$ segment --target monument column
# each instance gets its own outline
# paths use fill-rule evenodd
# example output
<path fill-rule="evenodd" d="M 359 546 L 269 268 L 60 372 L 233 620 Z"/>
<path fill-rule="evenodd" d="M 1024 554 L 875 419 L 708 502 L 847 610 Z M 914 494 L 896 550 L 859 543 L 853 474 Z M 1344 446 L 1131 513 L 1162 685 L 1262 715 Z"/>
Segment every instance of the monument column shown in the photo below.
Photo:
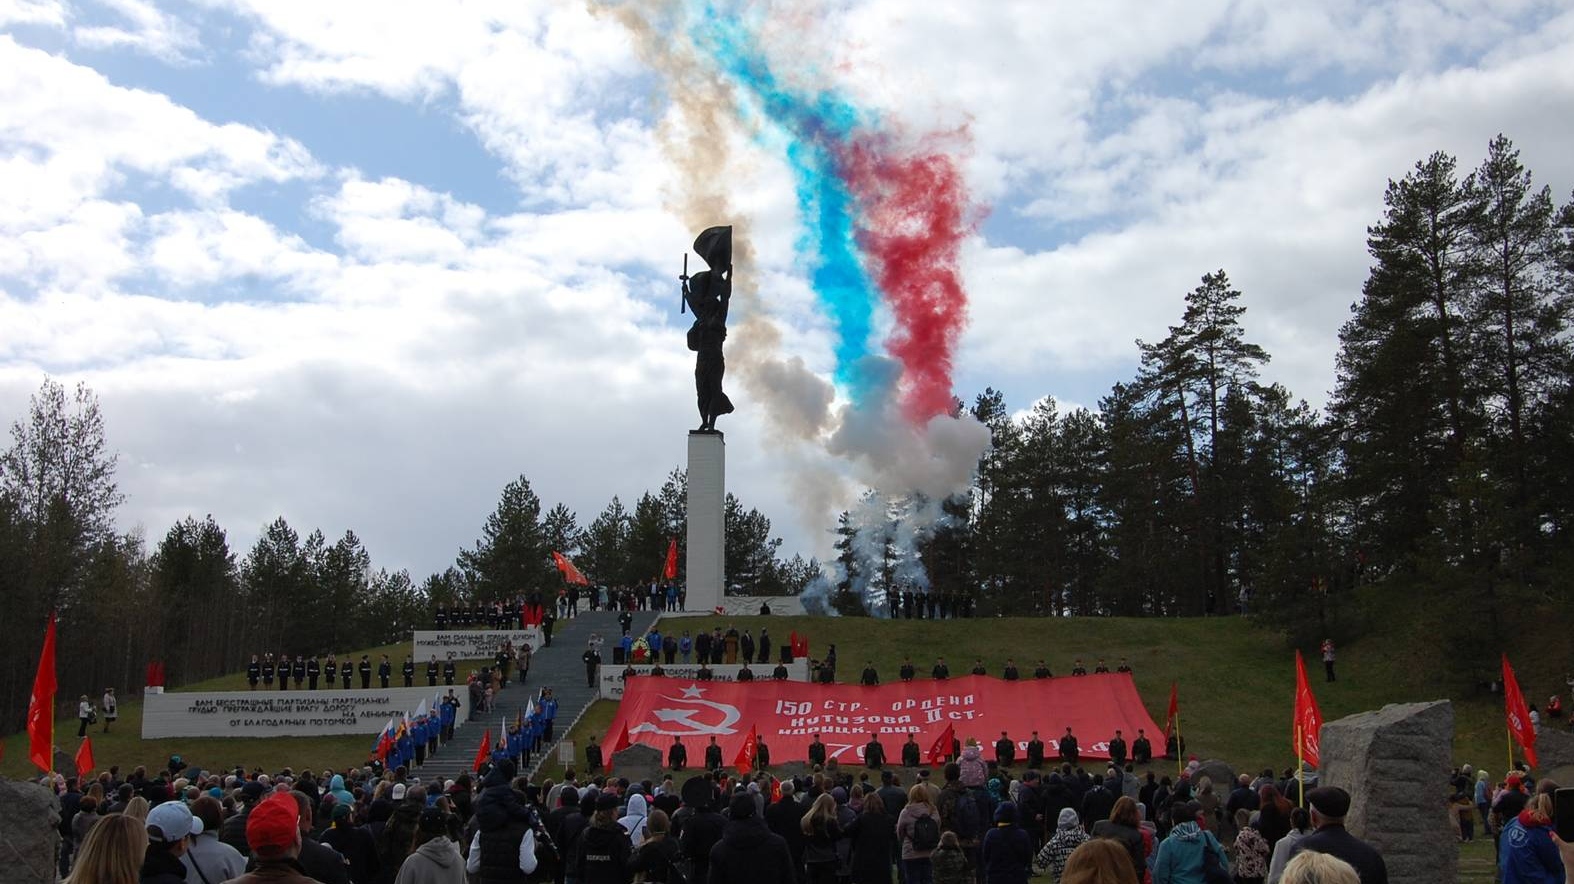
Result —
<path fill-rule="evenodd" d="M 707 612 L 721 604 L 724 593 L 724 573 L 725 442 L 723 433 L 691 431 L 688 438 L 686 575 L 687 610 Z"/>

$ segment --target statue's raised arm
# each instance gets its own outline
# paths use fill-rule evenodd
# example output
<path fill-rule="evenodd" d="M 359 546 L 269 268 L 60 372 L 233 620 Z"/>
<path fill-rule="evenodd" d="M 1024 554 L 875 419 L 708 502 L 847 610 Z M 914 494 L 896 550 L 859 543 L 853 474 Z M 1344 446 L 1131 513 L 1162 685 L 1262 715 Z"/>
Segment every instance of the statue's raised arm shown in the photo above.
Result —
<path fill-rule="evenodd" d="M 694 313 L 695 319 L 688 332 L 688 348 L 697 353 L 695 374 L 698 409 L 702 420 L 698 432 L 715 432 L 716 418 L 735 409 L 721 387 L 725 366 L 723 350 L 731 291 L 732 265 L 732 226 L 718 226 L 706 229 L 695 240 L 693 249 L 710 268 L 683 279 L 683 300 Z"/>

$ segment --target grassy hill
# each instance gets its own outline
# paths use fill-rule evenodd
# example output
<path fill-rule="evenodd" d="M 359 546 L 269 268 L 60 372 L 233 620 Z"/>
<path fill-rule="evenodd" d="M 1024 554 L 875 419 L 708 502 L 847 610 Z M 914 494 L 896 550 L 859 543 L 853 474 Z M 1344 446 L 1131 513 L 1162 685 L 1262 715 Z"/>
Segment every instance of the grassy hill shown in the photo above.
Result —
<path fill-rule="evenodd" d="M 885 680 L 893 679 L 904 656 L 910 654 L 922 673 L 942 654 L 958 674 L 982 656 L 991 673 L 998 673 L 1009 655 L 1028 673 L 1042 656 L 1058 674 L 1069 672 L 1073 658 L 1082 657 L 1090 668 L 1102 656 L 1111 666 L 1127 657 L 1148 709 L 1161 724 L 1171 681 L 1179 682 L 1182 726 L 1190 755 L 1224 758 L 1242 770 L 1293 765 L 1289 735 L 1293 682 L 1293 656 L 1280 635 L 1239 618 L 1147 619 L 1095 618 L 1060 619 L 1016 618 L 932 622 L 774 616 L 738 619 L 739 628 L 767 625 L 778 644 L 794 629 L 809 636 L 814 658 L 836 643 L 843 681 L 854 678 L 866 659 L 873 661 Z M 1339 647 L 1339 682 L 1324 684 L 1315 647 L 1304 647 L 1315 692 L 1327 720 L 1397 702 L 1453 699 L 1457 718 L 1455 760 L 1502 771 L 1507 755 L 1500 697 L 1475 686 L 1496 674 L 1492 666 L 1461 664 L 1466 656 L 1446 626 L 1448 611 L 1389 612 L 1379 598 L 1362 611 L 1374 625 L 1367 637 Z M 212 738 L 140 740 L 141 702 L 129 696 L 113 733 L 92 735 L 99 764 L 159 766 L 173 752 L 203 767 L 338 767 L 364 760 L 369 740 L 363 736 L 256 740 Z M 1563 687 L 1562 659 L 1532 653 L 1531 648 L 1566 648 L 1565 615 L 1545 611 L 1518 622 L 1512 655 L 1528 697 L 1542 699 Z M 6 737 L 0 772 L 13 777 L 30 775 L 24 734 Z M 594 705 L 571 736 L 579 746 L 589 732 L 604 733 L 616 704 L 605 702 Z M 237 673 L 182 688 L 186 690 L 244 690 L 244 675 Z M 57 742 L 68 754 L 77 746 L 75 718 L 57 722 Z M 684 618 L 681 627 L 696 631 L 726 624 L 722 618 Z M 364 650 L 369 654 L 403 655 L 405 644 Z M 1495 661 L 1499 649 L 1489 642 L 1472 656 Z"/>

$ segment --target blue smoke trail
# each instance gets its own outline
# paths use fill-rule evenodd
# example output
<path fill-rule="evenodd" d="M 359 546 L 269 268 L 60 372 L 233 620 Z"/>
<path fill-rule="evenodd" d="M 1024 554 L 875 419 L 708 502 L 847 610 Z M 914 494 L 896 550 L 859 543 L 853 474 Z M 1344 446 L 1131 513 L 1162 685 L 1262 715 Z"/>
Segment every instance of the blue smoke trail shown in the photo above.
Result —
<path fill-rule="evenodd" d="M 765 116 L 786 131 L 791 140 L 786 155 L 794 179 L 796 200 L 804 228 L 796 244 L 798 253 L 812 257 L 811 285 L 831 318 L 836 336 L 834 378 L 857 405 L 878 387 L 862 369 L 870 350 L 873 316 L 879 293 L 861 260 L 856 243 L 857 207 L 845 181 L 838 175 L 837 148 L 845 146 L 864 122 L 862 114 L 843 98 L 826 91 L 804 96 L 781 83 L 758 48 L 758 40 L 735 13 L 705 2 L 693 17 L 692 41 L 757 102 Z"/>

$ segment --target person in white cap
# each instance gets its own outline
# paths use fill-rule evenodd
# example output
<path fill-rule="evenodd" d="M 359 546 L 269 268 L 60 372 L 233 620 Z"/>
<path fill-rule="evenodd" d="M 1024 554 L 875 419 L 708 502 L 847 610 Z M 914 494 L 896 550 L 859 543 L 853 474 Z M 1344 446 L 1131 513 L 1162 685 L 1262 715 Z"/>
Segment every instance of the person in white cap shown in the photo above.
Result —
<path fill-rule="evenodd" d="M 181 801 L 168 801 L 158 805 L 150 811 L 145 823 L 148 839 L 141 875 L 142 884 L 185 884 L 187 870 L 180 859 L 187 851 L 189 837 L 200 834 L 203 830 L 203 822 L 194 816 L 188 807 Z"/>

